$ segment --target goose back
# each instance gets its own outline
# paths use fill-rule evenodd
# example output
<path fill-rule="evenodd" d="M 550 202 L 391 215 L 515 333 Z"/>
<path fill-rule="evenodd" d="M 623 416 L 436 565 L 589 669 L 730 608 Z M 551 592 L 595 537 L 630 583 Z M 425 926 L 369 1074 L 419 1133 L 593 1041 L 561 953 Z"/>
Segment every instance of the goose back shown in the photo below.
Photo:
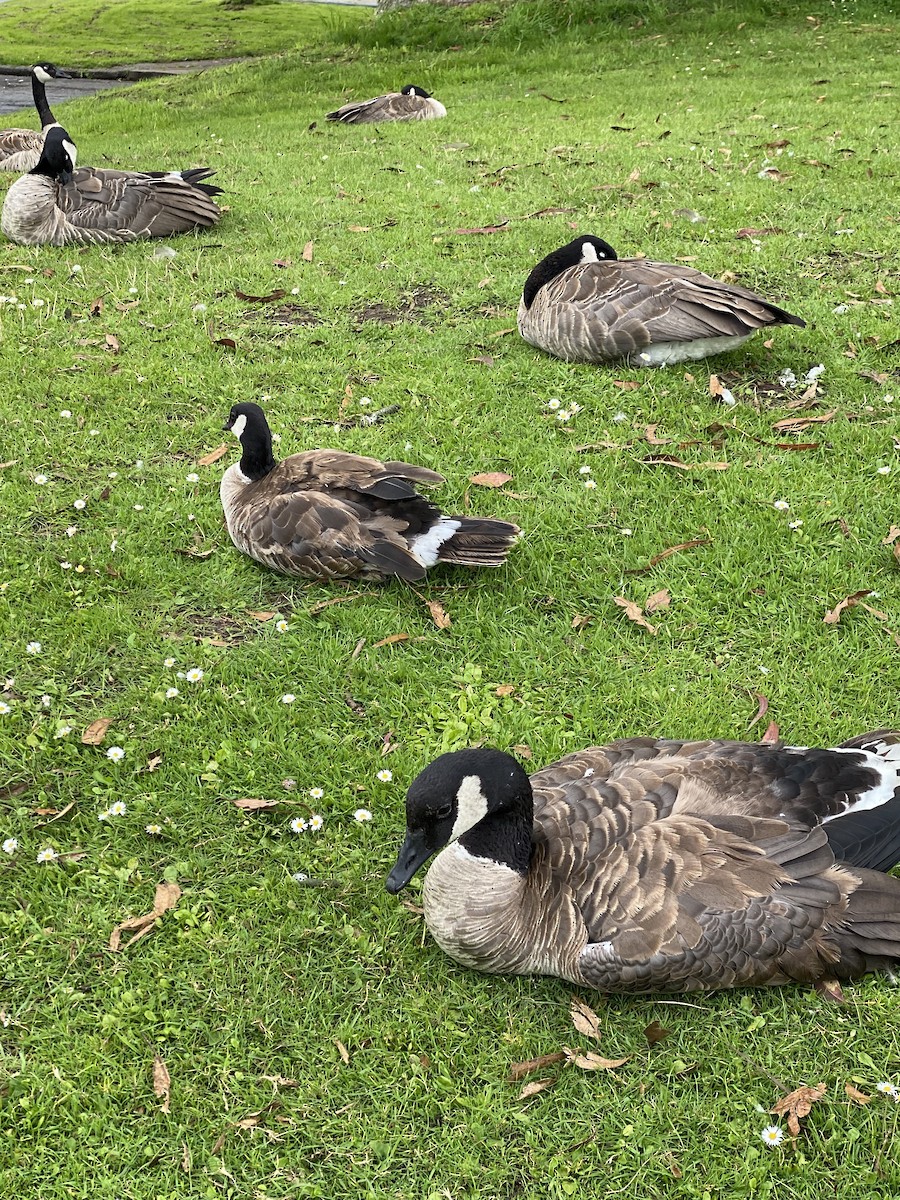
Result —
<path fill-rule="evenodd" d="M 348 124 L 421 121 L 431 119 L 439 119 L 446 116 L 446 107 L 422 89 L 409 85 L 400 91 L 389 93 L 361 102 L 351 102 L 326 115 L 326 120 Z"/>

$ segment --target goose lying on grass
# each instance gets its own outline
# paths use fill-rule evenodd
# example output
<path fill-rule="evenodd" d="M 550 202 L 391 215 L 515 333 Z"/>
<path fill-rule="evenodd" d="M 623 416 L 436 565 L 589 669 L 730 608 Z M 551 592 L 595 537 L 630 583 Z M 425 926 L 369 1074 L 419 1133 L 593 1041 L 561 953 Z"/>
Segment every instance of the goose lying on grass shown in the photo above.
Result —
<path fill-rule="evenodd" d="M 489 972 L 554 975 L 607 992 L 642 993 L 699 990 L 848 978 L 892 965 L 900 956 L 900 880 L 882 873 L 900 861 L 900 732 L 866 733 L 832 750 L 714 741 L 688 743 L 636 737 L 574 753 L 528 777 L 516 760 L 494 749 L 462 750 L 439 757 L 414 780 L 407 795 L 407 836 L 386 885 L 391 894 L 401 890 L 432 854 L 438 853 L 426 876 L 423 895 L 426 925 L 445 952 L 463 965 Z"/>
<path fill-rule="evenodd" d="M 22 172 L 31 170 L 38 162 L 48 129 L 57 123 L 47 101 L 45 84 L 55 78 L 69 78 L 69 74 L 50 63 L 44 62 L 33 65 L 31 72 L 33 100 L 41 123 L 40 131 L 12 128 L 0 131 L 0 170 Z"/>
<path fill-rule="evenodd" d="M 739 347 L 758 330 L 779 324 L 806 325 L 800 318 L 737 285 L 722 283 L 692 268 L 640 259 L 618 259 L 614 249 L 598 237 L 584 234 L 544 258 L 534 267 L 525 284 L 517 319 L 519 333 L 529 343 L 569 362 L 604 363 L 624 358 L 630 366 L 661 366 L 703 358 Z"/>
<path fill-rule="evenodd" d="M 398 92 L 390 93 L 361 102 L 349 103 L 326 115 L 327 120 L 348 124 L 371 123 L 380 123 L 392 121 L 414 121 L 446 117 L 446 107 L 423 89 L 414 85 L 407 85 Z"/>
<path fill-rule="evenodd" d="M 295 454 L 278 463 L 273 456 L 271 433 L 262 409 L 252 402 L 233 405 L 226 426 L 241 441 L 241 460 L 227 469 L 221 481 L 220 494 L 228 531 L 235 546 L 257 562 L 285 574 L 324 580 L 358 576 L 376 578 L 392 576 L 418 582 L 436 562 L 469 566 L 501 566 L 520 530 L 507 521 L 467 516 L 447 516 L 415 490 L 414 484 L 441 484 L 445 478 L 432 470 L 398 461 L 385 462 L 337 450 L 321 449 Z"/>
<path fill-rule="evenodd" d="M 162 237 L 216 224 L 222 213 L 211 197 L 223 189 L 201 182 L 214 172 L 204 167 L 177 172 L 136 172 L 76 167 L 77 150 L 65 128 L 56 125 L 48 131 L 37 166 L 14 182 L 5 197 L 0 218 L 0 229 L 12 241 L 25 245 L 130 242 L 140 238 Z"/>

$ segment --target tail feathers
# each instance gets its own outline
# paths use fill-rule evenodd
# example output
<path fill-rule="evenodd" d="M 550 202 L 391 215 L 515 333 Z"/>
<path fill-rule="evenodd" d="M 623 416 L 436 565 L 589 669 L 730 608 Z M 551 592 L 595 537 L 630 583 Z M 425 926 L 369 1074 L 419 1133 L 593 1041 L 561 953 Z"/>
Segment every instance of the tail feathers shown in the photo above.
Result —
<path fill-rule="evenodd" d="M 900 959 L 900 879 L 863 869 L 852 872 L 861 882 L 849 897 L 840 925 L 830 931 L 829 938 L 836 943 L 841 957 L 835 971 L 841 978 L 892 966 Z"/>
<path fill-rule="evenodd" d="M 883 729 L 877 731 L 867 732 L 856 736 L 841 743 L 839 748 L 846 749 L 857 749 L 866 750 L 890 758 L 900 757 L 900 749 L 893 749 L 900 746 L 900 730 Z"/>
<path fill-rule="evenodd" d="M 201 182 L 216 173 L 214 168 L 189 168 L 181 171 L 153 171 L 144 173 L 154 179 L 180 179 L 206 194 L 210 196 L 223 194 L 224 189 L 214 185 Z"/>
<path fill-rule="evenodd" d="M 520 528 L 509 522 L 488 518 L 456 516 L 449 519 L 460 522 L 460 529 L 439 547 L 438 561 L 459 565 L 496 567 L 503 564 L 520 533 Z"/>

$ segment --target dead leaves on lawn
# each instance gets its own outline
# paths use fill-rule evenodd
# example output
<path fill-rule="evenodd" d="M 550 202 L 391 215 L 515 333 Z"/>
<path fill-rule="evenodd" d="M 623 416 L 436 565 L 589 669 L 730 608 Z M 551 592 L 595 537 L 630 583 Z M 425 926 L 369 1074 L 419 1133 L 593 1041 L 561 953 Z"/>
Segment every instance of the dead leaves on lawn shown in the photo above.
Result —
<path fill-rule="evenodd" d="M 787 1124 L 789 1132 L 793 1138 L 798 1138 L 800 1131 L 800 1120 L 810 1114 L 813 1104 L 823 1098 L 828 1086 L 823 1083 L 814 1087 L 804 1086 L 793 1091 L 776 1103 L 769 1111 L 774 1115 L 787 1116 Z"/>
<path fill-rule="evenodd" d="M 83 732 L 81 736 L 82 743 L 86 745 L 97 746 L 101 745 L 113 720 L 112 718 L 98 718 L 89 725 Z"/>
<path fill-rule="evenodd" d="M 863 598 L 871 594 L 871 589 L 863 589 L 844 598 L 832 609 L 827 612 L 822 621 L 827 625 L 836 625 L 840 620 L 843 613 L 847 610 L 858 605 Z"/>
<path fill-rule="evenodd" d="M 614 596 L 614 603 L 623 609 L 630 620 L 654 636 L 658 629 L 646 620 L 644 613 L 651 614 L 668 608 L 671 602 L 671 596 L 668 589 L 664 588 L 650 595 L 643 607 L 637 603 L 622 596 Z"/>
<path fill-rule="evenodd" d="M 182 894 L 180 887 L 174 882 L 162 882 L 157 885 L 152 911 L 139 917 L 129 918 L 119 924 L 112 930 L 109 941 L 109 950 L 116 952 L 123 948 L 128 948 L 151 932 L 161 917 L 176 906 Z M 136 931 L 123 945 L 122 934 L 132 930 Z"/>
<path fill-rule="evenodd" d="M 520 1062 L 512 1064 L 506 1076 L 507 1083 L 517 1083 L 530 1073 L 561 1063 L 567 1066 L 574 1066 L 584 1071 L 601 1071 L 614 1070 L 628 1062 L 630 1056 L 615 1058 L 606 1058 L 595 1052 L 563 1046 L 561 1050 Z M 570 1014 L 574 1028 L 585 1036 L 598 1041 L 601 1035 L 600 1020 L 592 1008 L 580 998 L 573 995 L 571 999 Z M 550 1076 L 526 1083 L 518 1094 L 517 1099 L 527 1099 L 555 1085 L 558 1076 Z"/>
<path fill-rule="evenodd" d="M 170 1097 L 171 1079 L 165 1063 L 160 1056 L 156 1054 L 153 1061 L 152 1071 L 154 1095 L 162 1101 L 159 1111 L 167 1115 L 170 1110 Z"/>

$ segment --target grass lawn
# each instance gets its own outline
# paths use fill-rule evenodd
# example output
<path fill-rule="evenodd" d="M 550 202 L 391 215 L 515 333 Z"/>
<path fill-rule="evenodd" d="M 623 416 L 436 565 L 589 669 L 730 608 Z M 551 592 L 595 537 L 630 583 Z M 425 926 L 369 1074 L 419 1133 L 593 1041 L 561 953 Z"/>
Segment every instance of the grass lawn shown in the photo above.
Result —
<path fill-rule="evenodd" d="M 27 64 L 46 59 L 66 66 L 96 67 L 152 61 L 169 61 L 278 54 L 311 44 L 325 34 L 352 29 L 372 19 L 371 10 L 280 2 L 227 8 L 218 0 L 118 0 L 98 5 L 97 0 L 9 0 L 0 7 L 0 36 L 4 63 Z"/>
<path fill-rule="evenodd" d="M 792 744 L 823 744 L 898 721 L 899 564 L 885 540 L 898 518 L 897 218 L 889 16 L 873 2 L 816 17 L 678 17 L 583 21 L 589 5 L 571 6 L 572 28 L 554 32 L 552 10 L 538 2 L 503 15 L 495 4 L 434 19 L 418 13 L 367 30 L 365 47 L 346 40 L 193 79 L 155 82 L 58 107 L 86 162 L 141 167 L 213 165 L 230 209 L 214 233 L 171 241 L 176 257 L 157 258 L 157 246 L 52 250 L 0 245 L 1 590 L 7 624 L 0 736 L 0 838 L 19 842 L 0 864 L 0 1179 L 6 1194 L 146 1200 L 205 1197 L 509 1200 L 528 1197 L 872 1198 L 900 1193 L 896 1104 L 874 1085 L 900 1079 L 900 997 L 885 978 L 846 987 L 843 1006 L 801 988 L 658 1000 L 585 997 L 601 1015 L 600 1054 L 629 1060 L 615 1072 L 545 1067 L 556 1086 L 522 1101 L 510 1064 L 588 1042 L 572 1028 L 564 982 L 479 976 L 450 963 L 424 933 L 420 917 L 382 890 L 402 834 L 404 785 L 439 751 L 483 739 L 546 764 L 565 751 L 627 734 L 758 738 L 772 719 Z M 230 547 L 216 491 L 228 457 L 203 467 L 233 401 L 261 400 L 286 453 L 319 444 L 419 462 L 447 474 L 441 505 L 516 520 L 527 533 L 501 572 L 435 571 L 426 586 L 309 586 L 267 573 Z M 618 249 L 732 275 L 808 320 L 706 365 L 650 371 L 572 366 L 541 355 L 511 333 L 522 282 L 535 261 L 578 231 L 598 232 Z M 446 103 L 448 119 L 416 126 L 330 128 L 325 110 L 412 80 Z M 784 1091 L 826 1083 L 798 1141 L 769 1151 L 758 1136 Z M 115 924 L 150 911 L 160 882 L 178 883 L 182 898 L 145 939 L 115 953 L 107 948 Z M 666 587 L 673 598 L 651 634 L 629 621 L 613 597 L 640 601 Z M 824 613 L 863 588 L 875 593 L 829 626 Z M 112 721 L 100 745 L 82 744 L 82 731 L 102 717 Z M 513 476 L 499 491 L 468 483 L 485 470 Z M 710 365 L 737 402 L 730 408 L 709 393 Z M 436 629 L 424 600 L 442 603 L 454 624 Z M 291 820 L 322 815 L 321 831 L 292 834 Z M 367 429 L 358 418 L 390 404 L 400 410 Z M 651 1047 L 643 1031 L 655 1020 L 671 1032 Z M 243 797 L 276 803 L 258 812 L 234 806 Z M 874 1098 L 863 1107 L 844 1094 L 848 1083 Z M 647 462 L 666 454 L 691 469 Z"/>

